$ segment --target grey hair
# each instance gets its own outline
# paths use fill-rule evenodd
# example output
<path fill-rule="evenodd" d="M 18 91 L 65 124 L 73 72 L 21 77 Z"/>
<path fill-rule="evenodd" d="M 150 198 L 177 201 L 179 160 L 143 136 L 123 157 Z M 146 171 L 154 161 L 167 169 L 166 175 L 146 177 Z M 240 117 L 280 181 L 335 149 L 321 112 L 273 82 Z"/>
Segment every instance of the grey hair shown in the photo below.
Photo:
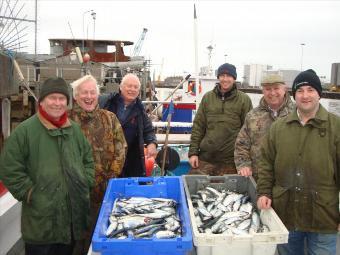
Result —
<path fill-rule="evenodd" d="M 78 79 L 70 84 L 72 86 L 73 92 L 73 97 L 75 98 L 78 92 L 78 89 L 80 85 L 87 81 L 91 81 L 95 83 L 96 89 L 98 96 L 100 92 L 99 87 L 97 83 L 97 80 L 91 75 L 86 75 Z"/>
<path fill-rule="evenodd" d="M 126 82 L 126 81 L 130 79 L 134 79 L 138 81 L 139 87 L 141 86 L 140 80 L 139 80 L 138 76 L 132 73 L 129 73 L 125 75 L 122 80 L 120 84 L 120 86 L 123 86 Z"/>

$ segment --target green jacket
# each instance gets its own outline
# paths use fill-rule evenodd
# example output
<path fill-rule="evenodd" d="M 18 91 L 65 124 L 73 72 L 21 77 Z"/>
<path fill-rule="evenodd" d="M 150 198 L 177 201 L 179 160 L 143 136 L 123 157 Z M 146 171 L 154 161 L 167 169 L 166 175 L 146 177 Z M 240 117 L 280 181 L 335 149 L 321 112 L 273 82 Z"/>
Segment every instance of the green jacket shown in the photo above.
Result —
<path fill-rule="evenodd" d="M 5 146 L 0 158 L 0 178 L 15 198 L 22 202 L 22 211 L 21 226 L 22 236 L 25 242 L 36 244 L 71 243 L 71 226 L 73 229 L 73 235 L 76 240 L 80 239 L 88 224 L 89 216 L 89 195 L 90 189 L 94 184 L 94 167 L 91 147 L 77 124 L 68 120 L 62 128 L 56 128 L 38 113 L 20 124 L 6 141 Z"/>
<path fill-rule="evenodd" d="M 251 110 L 247 115 L 245 119 L 245 122 L 240 131 L 236 139 L 234 155 L 235 160 L 235 164 L 238 171 L 244 167 L 251 167 L 253 177 L 257 180 L 258 165 L 258 161 L 260 158 L 261 152 L 260 148 L 261 148 L 262 141 L 269 129 L 273 122 L 278 119 L 286 116 L 296 107 L 290 98 L 289 93 L 285 93 L 284 102 L 275 115 L 273 111 L 272 111 L 262 96 L 259 106 Z"/>
<path fill-rule="evenodd" d="M 223 165 L 235 167 L 234 160 L 234 146 L 237 135 L 243 125 L 246 114 L 252 109 L 252 104 L 248 95 L 238 90 L 235 85 L 230 92 L 222 94 L 219 89 L 219 85 L 218 83 L 212 91 L 206 93 L 203 97 L 193 123 L 189 153 L 189 157 L 193 155 L 198 155 L 201 160 L 214 164 L 223 164 Z"/>
<path fill-rule="evenodd" d="M 262 157 L 259 163 L 259 177 L 257 185 L 258 196 L 265 195 L 272 198 L 272 206 L 285 225 L 290 230 L 325 233 L 335 233 L 340 220 L 339 213 L 339 193 L 340 187 L 339 183 L 340 169 L 340 118 L 326 111 L 321 105 L 315 118 L 309 120 L 304 127 L 300 122 L 296 110 L 286 117 L 273 123 L 267 136 L 264 141 L 262 149 Z"/>

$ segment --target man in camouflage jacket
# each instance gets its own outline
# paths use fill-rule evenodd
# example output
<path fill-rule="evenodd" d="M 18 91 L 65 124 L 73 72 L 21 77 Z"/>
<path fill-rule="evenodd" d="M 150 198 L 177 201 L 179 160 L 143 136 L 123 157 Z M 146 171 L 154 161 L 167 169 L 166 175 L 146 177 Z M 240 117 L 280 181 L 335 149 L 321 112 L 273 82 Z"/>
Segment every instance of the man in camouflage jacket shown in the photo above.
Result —
<path fill-rule="evenodd" d="M 90 75 L 86 75 L 72 83 L 73 91 L 73 95 L 75 99 L 73 109 L 69 111 L 69 117 L 79 124 L 84 134 L 90 143 L 92 148 L 95 165 L 95 186 L 91 193 L 91 227 L 85 237 L 85 243 L 82 251 L 77 253 L 83 253 L 87 251 L 89 246 L 92 233 L 106 189 L 109 178 L 117 178 L 121 173 L 125 160 L 127 146 L 123 131 L 119 121 L 114 113 L 99 108 L 98 102 L 99 90 L 97 83 L 94 77 Z M 80 247 L 76 247 L 78 251 Z"/>
<path fill-rule="evenodd" d="M 258 173 L 258 166 L 257 166 L 260 155 L 260 151 L 261 143 L 263 139 L 273 122 L 277 119 L 285 116 L 294 109 L 294 104 L 290 98 L 289 93 L 288 94 L 283 78 L 280 76 L 275 74 L 271 74 L 263 78 L 261 83 L 262 87 L 263 95 L 258 106 L 249 112 L 246 117 L 245 122 L 238 135 L 236 140 L 234 153 L 235 163 L 238 173 L 243 176 L 248 176 L 252 175 L 257 181 Z"/>
<path fill-rule="evenodd" d="M 237 89 L 235 83 L 237 76 L 235 65 L 225 63 L 218 68 L 217 77 L 219 81 L 214 89 L 204 95 L 201 102 L 193 123 L 189 153 L 189 161 L 192 167 L 190 174 L 218 175 L 231 174 L 235 174 L 236 170 L 234 162 L 234 146 L 237 135 L 244 122 L 245 117 L 248 111 L 252 109 L 252 104 L 249 96 Z"/>

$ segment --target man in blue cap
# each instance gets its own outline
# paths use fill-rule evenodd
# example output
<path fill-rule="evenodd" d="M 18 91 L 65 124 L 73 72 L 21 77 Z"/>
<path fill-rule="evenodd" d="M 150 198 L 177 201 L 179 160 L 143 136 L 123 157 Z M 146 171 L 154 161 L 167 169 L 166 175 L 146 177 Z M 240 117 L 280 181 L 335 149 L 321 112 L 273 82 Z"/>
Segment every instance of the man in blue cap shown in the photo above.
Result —
<path fill-rule="evenodd" d="M 237 136 L 244 122 L 246 114 L 252 109 L 252 104 L 248 95 L 238 90 L 235 83 L 237 75 L 235 66 L 226 62 L 218 68 L 217 75 L 219 81 L 213 90 L 206 93 L 203 97 L 193 123 L 189 153 L 189 161 L 192 168 L 189 174 L 200 174 L 218 176 L 216 175 L 233 174 L 237 173 L 234 161 L 234 147 Z"/>

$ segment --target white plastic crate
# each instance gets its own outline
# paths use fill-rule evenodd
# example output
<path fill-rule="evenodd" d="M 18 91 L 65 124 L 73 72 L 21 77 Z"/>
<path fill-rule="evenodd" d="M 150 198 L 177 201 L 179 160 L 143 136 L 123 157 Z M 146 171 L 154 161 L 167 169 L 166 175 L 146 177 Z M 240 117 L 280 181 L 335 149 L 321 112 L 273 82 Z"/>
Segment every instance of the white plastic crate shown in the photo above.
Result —
<path fill-rule="evenodd" d="M 260 217 L 263 223 L 267 225 L 270 229 L 270 232 L 264 233 L 254 233 L 247 235 L 240 236 L 227 234 L 213 234 L 199 233 L 194 214 L 194 210 L 190 196 L 192 194 L 196 194 L 197 190 L 201 189 L 209 185 L 216 188 L 222 188 L 241 193 L 248 193 L 252 201 L 256 206 L 256 184 L 252 177 L 248 178 L 237 175 L 214 176 L 196 175 L 183 175 L 183 181 L 187 198 L 191 223 L 193 235 L 193 241 L 196 248 L 197 255 L 232 255 L 271 255 L 275 254 L 277 244 L 288 242 L 288 231 L 273 209 L 263 210 L 260 213 Z"/>

